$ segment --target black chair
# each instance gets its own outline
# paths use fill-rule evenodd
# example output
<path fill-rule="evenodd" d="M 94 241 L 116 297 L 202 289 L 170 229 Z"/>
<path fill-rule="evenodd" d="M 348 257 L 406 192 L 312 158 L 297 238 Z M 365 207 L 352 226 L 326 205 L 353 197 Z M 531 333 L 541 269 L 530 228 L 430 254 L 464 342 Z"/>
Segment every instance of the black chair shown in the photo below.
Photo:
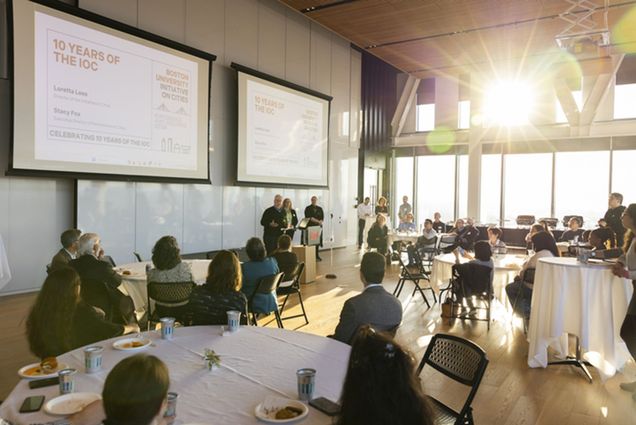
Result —
<path fill-rule="evenodd" d="M 435 236 L 429 243 L 425 244 L 417 244 L 417 252 L 419 253 L 423 266 L 426 267 L 428 272 L 430 273 L 432 266 L 433 259 L 438 253 L 438 243 L 439 237 Z"/>
<path fill-rule="evenodd" d="M 149 330 L 152 322 L 156 322 L 162 317 L 173 317 L 181 323 L 185 323 L 187 306 L 194 286 L 194 282 L 148 282 L 147 287 L 148 301 L 147 299 L 148 317 L 148 322 Z M 154 310 L 152 307 L 151 301 L 154 301 Z"/>
<path fill-rule="evenodd" d="M 305 264 L 304 262 L 300 262 L 295 267 L 290 274 L 284 276 L 276 291 L 277 296 L 285 296 L 282 304 L 279 309 L 280 310 L 281 320 L 285 320 L 300 317 L 305 317 L 305 324 L 309 323 L 303 302 L 300 287 L 300 278 L 304 270 Z M 282 317 L 284 309 L 290 295 L 297 294 L 302 311 L 302 314 L 295 315 L 286 317 Z M 290 285 L 281 286 L 282 283 L 291 282 Z"/>
<path fill-rule="evenodd" d="M 453 318 L 487 321 L 487 329 L 490 330 L 491 312 L 491 305 L 493 298 L 492 277 L 493 269 L 489 267 L 471 262 L 467 263 L 453 265 L 452 270 L 452 276 L 450 286 L 450 312 L 449 323 Z M 462 305 L 464 300 L 468 300 L 472 304 L 473 297 L 479 302 L 483 303 L 485 307 L 474 306 L 469 304 L 469 312 L 464 314 L 455 313 L 458 312 L 454 304 Z M 486 319 L 479 318 L 476 314 L 481 309 L 486 310 Z"/>
<path fill-rule="evenodd" d="M 133 252 L 133 254 L 138 262 L 143 262 L 142 258 L 140 254 L 136 252 Z"/>
<path fill-rule="evenodd" d="M 116 264 L 114 260 L 111 256 L 107 255 L 103 255 L 105 256 L 102 256 L 101 261 L 107 262 L 109 264 L 113 267 L 116 267 Z"/>
<path fill-rule="evenodd" d="M 280 273 L 263 277 L 259 280 L 254 291 L 249 298 L 248 303 L 248 309 L 252 315 L 252 322 L 254 325 L 258 325 L 256 317 L 256 313 L 264 313 L 268 314 L 272 312 L 256 312 L 253 307 L 253 301 L 256 294 L 270 294 L 276 292 L 282 280 L 284 273 Z M 279 312 L 277 303 L 274 312 L 277 324 L 279 328 L 284 328 Z"/>
<path fill-rule="evenodd" d="M 544 217 L 546 218 L 540 218 L 538 221 L 539 223 L 543 222 L 547 224 L 549 228 L 553 228 L 552 229 L 556 228 L 557 225 L 559 220 L 557 219 L 559 218 L 552 218 Z"/>
<path fill-rule="evenodd" d="M 530 226 L 535 223 L 535 216 L 533 215 L 518 215 L 516 219 L 516 224 L 519 226 Z"/>
<path fill-rule="evenodd" d="M 394 296 L 399 297 L 406 281 L 410 281 L 414 283 L 414 287 L 412 295 L 413 297 L 418 290 L 423 298 L 428 308 L 430 308 L 430 304 L 426 297 L 424 290 L 430 290 L 433 296 L 435 302 L 437 302 L 436 296 L 433 289 L 430 285 L 424 288 L 420 287 L 420 281 L 425 280 L 431 282 L 427 274 L 423 274 L 419 269 L 416 271 L 409 270 L 409 268 L 405 265 L 401 256 L 398 257 L 401 270 L 399 279 L 393 293 Z"/>
<path fill-rule="evenodd" d="M 470 425 L 474 423 L 471 404 L 476 394 L 486 369 L 489 361 L 484 350 L 473 342 L 457 336 L 444 334 L 435 334 L 431 340 L 417 370 L 418 377 L 426 364 L 439 372 L 456 381 L 471 388 L 467 398 L 461 410 L 457 412 L 433 397 L 429 397 L 436 416 L 436 424 Z"/>
<path fill-rule="evenodd" d="M 114 321 L 115 304 L 111 291 L 117 291 L 108 287 L 106 283 L 98 280 L 85 278 L 81 280 L 80 292 L 82 300 L 89 305 L 101 309 L 105 314 L 104 318 L 108 321 Z"/>
<path fill-rule="evenodd" d="M 455 234 L 442 234 L 439 238 L 437 247 L 436 254 L 440 254 L 440 253 L 448 251 L 451 247 L 455 246 L 456 240 L 457 238 Z"/>

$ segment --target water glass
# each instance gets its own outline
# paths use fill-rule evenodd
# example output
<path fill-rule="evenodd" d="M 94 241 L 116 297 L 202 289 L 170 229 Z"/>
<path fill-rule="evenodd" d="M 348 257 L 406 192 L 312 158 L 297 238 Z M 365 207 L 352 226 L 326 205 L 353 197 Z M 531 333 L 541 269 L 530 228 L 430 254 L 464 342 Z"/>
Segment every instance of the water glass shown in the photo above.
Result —
<path fill-rule="evenodd" d="M 172 420 L 166 422 L 166 425 L 171 425 L 175 422 L 174 418 L 176 417 L 176 410 L 178 397 L 178 393 L 174 392 L 167 392 L 167 406 L 164 415 L 167 418 L 171 416 Z"/>
<path fill-rule="evenodd" d="M 314 390 L 315 386 L 315 380 L 316 370 L 309 368 L 305 368 L 297 370 L 298 396 L 300 401 L 307 402 L 313 399 Z"/>
<path fill-rule="evenodd" d="M 241 313 L 239 311 L 233 310 L 229 310 L 231 311 L 227 311 L 227 316 L 228 322 L 227 320 L 228 328 L 229 332 L 233 333 L 239 330 L 240 321 L 240 317 Z"/>
<path fill-rule="evenodd" d="M 175 318 L 171 317 L 160 318 L 161 330 L 161 338 L 167 340 L 171 340 L 174 334 Z"/>
<path fill-rule="evenodd" d="M 103 347 L 99 346 L 91 346 L 84 349 L 85 369 L 86 373 L 94 373 L 101 370 L 102 362 Z"/>
<path fill-rule="evenodd" d="M 59 383 L 59 387 L 61 395 L 73 393 L 75 390 L 75 381 L 74 381 L 77 370 L 72 368 L 69 368 L 58 371 Z"/>

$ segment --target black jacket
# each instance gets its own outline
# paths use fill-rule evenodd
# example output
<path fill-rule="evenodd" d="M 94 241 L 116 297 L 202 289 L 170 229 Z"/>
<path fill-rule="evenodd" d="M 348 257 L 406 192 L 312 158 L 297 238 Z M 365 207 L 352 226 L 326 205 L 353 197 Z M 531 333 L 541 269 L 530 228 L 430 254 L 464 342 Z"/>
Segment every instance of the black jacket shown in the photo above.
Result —
<path fill-rule="evenodd" d="M 264 236 L 278 236 L 282 234 L 282 232 L 286 226 L 284 222 L 285 222 L 285 214 L 283 208 L 279 212 L 273 205 L 264 211 L 261 220 L 261 224 L 264 228 Z M 271 227 L 270 224 L 273 221 L 278 224 L 278 227 Z"/>

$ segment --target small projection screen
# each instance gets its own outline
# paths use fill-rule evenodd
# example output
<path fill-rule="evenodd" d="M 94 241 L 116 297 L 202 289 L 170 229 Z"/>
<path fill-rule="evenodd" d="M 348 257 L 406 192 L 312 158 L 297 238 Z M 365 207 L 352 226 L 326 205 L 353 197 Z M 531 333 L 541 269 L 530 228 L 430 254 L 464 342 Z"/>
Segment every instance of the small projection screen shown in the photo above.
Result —
<path fill-rule="evenodd" d="M 9 174 L 52 175 L 139 180 L 153 180 L 209 182 L 209 100 L 212 65 L 215 56 L 59 2 L 36 0 L 9 0 L 13 94 L 12 153 Z"/>
<path fill-rule="evenodd" d="M 328 152 L 329 112 L 331 97 L 293 84 L 233 63 L 232 67 L 238 71 L 238 142 L 237 179 L 239 183 L 294 186 L 307 186 L 326 187 L 328 183 Z"/>

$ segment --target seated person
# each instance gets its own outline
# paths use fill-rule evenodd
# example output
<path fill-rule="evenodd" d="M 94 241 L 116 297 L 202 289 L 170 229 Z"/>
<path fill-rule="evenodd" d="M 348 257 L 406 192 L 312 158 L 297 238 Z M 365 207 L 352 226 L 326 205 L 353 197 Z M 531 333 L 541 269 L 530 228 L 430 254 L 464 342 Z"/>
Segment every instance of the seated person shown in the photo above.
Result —
<path fill-rule="evenodd" d="M 63 232 L 60 237 L 60 240 L 62 247 L 52 259 L 50 266 L 50 270 L 52 270 L 59 267 L 68 266 L 69 262 L 77 257 L 79 245 L 79 240 L 81 233 L 81 231 L 77 229 L 70 229 Z"/>
<path fill-rule="evenodd" d="M 455 227 L 449 232 L 456 235 L 456 241 L 453 247 L 453 249 L 458 246 L 467 251 L 471 251 L 476 240 L 479 235 L 479 230 L 474 226 L 474 222 L 472 218 L 468 218 L 466 225 L 463 219 L 456 220 Z"/>
<path fill-rule="evenodd" d="M 608 227 L 600 227 L 595 229 L 590 232 L 588 240 L 588 244 L 591 246 L 593 250 L 604 250 L 609 249 L 616 248 L 616 237 L 612 229 Z"/>
<path fill-rule="evenodd" d="M 241 290 L 242 282 L 241 266 L 237 257 L 232 251 L 223 250 L 219 252 L 209 264 L 208 273 L 205 284 L 194 288 L 191 294 L 188 306 L 187 321 L 193 325 L 227 325 L 227 311 L 235 310 L 241 312 L 241 324 L 247 324 L 247 298 Z"/>
<path fill-rule="evenodd" d="M 152 262 L 155 267 L 147 271 L 147 278 L 148 282 L 193 282 L 193 278 L 190 264 L 183 262 L 180 256 L 180 250 L 176 239 L 172 236 L 162 236 L 155 244 L 152 250 Z"/>
<path fill-rule="evenodd" d="M 501 239 L 503 233 L 501 229 L 497 227 L 489 227 L 487 230 L 488 237 L 488 241 L 490 245 L 493 254 L 506 254 L 507 250 L 506 245 Z"/>
<path fill-rule="evenodd" d="M 359 327 L 366 324 L 378 330 L 392 331 L 398 327 L 402 320 L 402 306 L 399 300 L 383 288 L 382 283 L 385 272 L 384 257 L 378 253 L 369 252 L 364 254 L 361 262 L 359 276 L 364 288 L 362 293 L 351 298 L 346 301 L 341 312 L 339 322 L 334 333 L 331 337 L 345 343 L 349 344 L 352 338 Z"/>
<path fill-rule="evenodd" d="M 463 264 L 474 264 L 486 267 L 490 269 L 490 281 L 492 285 L 494 277 L 494 264 L 492 260 L 492 256 L 491 245 L 486 241 L 477 241 L 474 246 L 474 256 L 466 252 L 461 253 L 459 248 L 452 251 L 455 257 L 455 264 L 458 265 L 462 264 L 460 260 L 460 254 L 471 261 Z M 469 286 L 463 287 L 464 295 L 469 296 L 475 294 L 486 292 L 487 288 L 469 287 L 471 281 L 465 281 L 464 284 Z M 469 306 L 472 307 L 470 300 L 469 301 Z"/>
<path fill-rule="evenodd" d="M 424 224 L 424 228 L 421 236 L 417 238 L 416 244 L 417 248 L 424 248 L 434 246 L 436 242 L 437 238 L 437 232 L 433 227 L 433 223 L 431 219 L 426 219 Z"/>
<path fill-rule="evenodd" d="M 569 229 L 564 232 L 559 240 L 559 241 L 563 242 L 567 242 L 574 241 L 575 243 L 582 239 L 583 229 L 580 228 L 581 225 L 579 217 L 573 217 L 569 219 L 568 225 Z"/>
<path fill-rule="evenodd" d="M 382 214 L 377 214 L 375 223 L 371 227 L 368 232 L 367 241 L 369 248 L 375 248 L 380 253 L 384 255 L 388 252 L 388 229 L 386 225 L 386 217 Z"/>
<path fill-rule="evenodd" d="M 276 260 L 271 257 L 266 257 L 265 247 L 261 239 L 254 237 L 248 240 L 246 244 L 246 251 L 249 261 L 241 264 L 242 276 L 242 283 L 241 292 L 243 292 L 249 301 L 254 293 L 261 278 L 279 273 L 279 268 Z M 251 308 L 253 312 L 267 314 L 277 309 L 277 301 L 275 291 L 269 294 L 259 293 L 255 294 L 252 303 Z"/>
<path fill-rule="evenodd" d="M 58 267 L 50 272 L 46 279 L 28 316 L 26 324 L 28 342 L 32 353 L 42 359 L 49 357 L 55 357 L 77 348 L 103 340 L 129 333 L 139 331 L 139 327 L 135 325 L 126 326 L 109 322 L 97 310 L 83 302 L 80 295 L 80 278 L 74 269 L 67 267 Z"/>
<path fill-rule="evenodd" d="M 298 264 L 298 260 L 297 255 L 293 252 L 291 252 L 291 246 L 292 240 L 290 236 L 283 234 L 277 239 L 277 249 L 273 253 L 272 257 L 276 259 L 280 271 L 286 274 L 283 279 L 285 281 L 288 276 L 292 273 Z"/>
<path fill-rule="evenodd" d="M 84 233 L 79 240 L 79 257 L 68 264 L 77 271 L 81 280 L 81 296 L 85 302 L 106 312 L 112 312 L 112 322 L 126 324 L 135 324 L 136 320 L 132 299 L 118 290 L 122 280 L 121 276 L 117 274 L 110 263 L 102 260 L 104 252 L 100 245 L 101 240 L 98 234 L 92 233 Z"/>
<path fill-rule="evenodd" d="M 465 222 L 464 220 L 460 218 L 455 221 L 455 226 L 450 229 L 448 233 L 458 235 L 462 232 L 465 226 Z"/>
<path fill-rule="evenodd" d="M 446 233 L 447 229 L 447 227 L 445 223 L 441 221 L 441 215 L 439 212 L 435 212 L 434 215 L 434 219 L 432 225 L 433 229 L 437 232 L 435 233 L 441 234 Z"/>
<path fill-rule="evenodd" d="M 109 373 L 104 384 L 102 392 L 102 399 L 85 406 L 82 411 L 70 417 L 70 424 L 75 425 L 166 425 L 175 421 L 176 416 L 164 417 L 166 411 L 168 390 L 170 385 L 169 372 L 165 364 L 158 358 L 152 355 L 142 354 L 136 354 L 120 361 Z"/>
<path fill-rule="evenodd" d="M 526 234 L 525 239 L 526 242 L 529 246 L 531 243 L 531 239 L 536 233 L 541 232 L 547 232 L 546 228 L 541 224 L 537 223 L 535 223 L 530 227 L 530 231 Z"/>
<path fill-rule="evenodd" d="M 357 333 L 353 341 L 347 372 L 340 400 L 341 409 L 335 420 L 335 425 L 376 425 L 401 424 L 434 425 L 435 416 L 427 398 L 423 393 L 421 384 L 415 373 L 415 366 L 413 362 L 413 356 L 387 335 L 364 326 Z"/>
<path fill-rule="evenodd" d="M 416 226 L 414 222 L 413 223 L 414 218 L 412 213 L 407 213 L 403 222 L 402 221 L 398 227 L 398 231 L 401 232 L 416 232 Z"/>
<path fill-rule="evenodd" d="M 529 318 L 530 312 L 533 285 L 534 281 L 533 273 L 528 272 L 531 270 L 534 271 L 540 258 L 553 257 L 559 257 L 560 255 L 554 239 L 549 233 L 542 231 L 532 236 L 531 242 L 535 253 L 527 259 L 523 264 L 519 273 L 515 278 L 514 281 L 506 286 L 506 292 L 509 300 L 513 307 L 513 310 L 522 317 Z"/>

